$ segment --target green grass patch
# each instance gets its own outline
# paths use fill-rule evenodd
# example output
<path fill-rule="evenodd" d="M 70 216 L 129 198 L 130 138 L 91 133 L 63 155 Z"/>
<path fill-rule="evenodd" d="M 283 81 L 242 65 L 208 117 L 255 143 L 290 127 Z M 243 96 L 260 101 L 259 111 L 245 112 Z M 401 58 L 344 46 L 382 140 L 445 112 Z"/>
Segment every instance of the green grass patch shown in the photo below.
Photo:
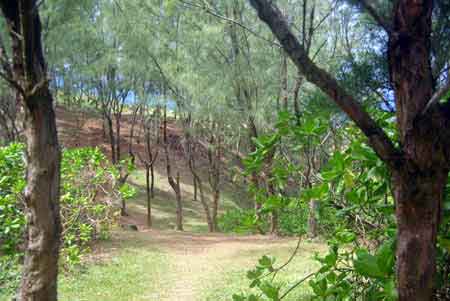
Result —
<path fill-rule="evenodd" d="M 59 285 L 59 299 L 70 301 L 99 301 L 103 300 L 108 301 L 121 300 L 158 300 L 158 292 L 162 290 L 161 286 L 164 282 L 162 279 L 165 273 L 169 260 L 167 255 L 154 250 L 132 249 L 126 249 L 117 256 L 112 258 L 109 262 L 102 264 L 93 264 L 84 269 L 66 276 L 61 277 Z"/>
<path fill-rule="evenodd" d="M 288 246 L 278 247 L 275 245 L 271 247 L 269 245 L 266 249 L 241 252 L 239 255 L 223 265 L 227 266 L 226 270 L 214 277 L 211 284 L 203 293 L 202 300 L 212 301 L 215 300 L 232 300 L 232 295 L 242 293 L 258 293 L 258 290 L 249 288 L 250 282 L 246 276 L 247 271 L 255 267 L 259 258 L 266 254 L 277 258 L 275 266 L 280 266 L 284 264 L 293 252 L 293 246 Z M 279 272 L 276 278 L 276 282 L 283 285 L 282 293 L 292 285 L 307 275 L 317 270 L 320 266 L 314 261 L 313 257 L 316 252 L 323 252 L 325 247 L 320 244 L 303 244 L 294 258 L 283 270 Z M 311 289 L 306 281 L 287 296 L 284 300 L 310 300 Z"/>

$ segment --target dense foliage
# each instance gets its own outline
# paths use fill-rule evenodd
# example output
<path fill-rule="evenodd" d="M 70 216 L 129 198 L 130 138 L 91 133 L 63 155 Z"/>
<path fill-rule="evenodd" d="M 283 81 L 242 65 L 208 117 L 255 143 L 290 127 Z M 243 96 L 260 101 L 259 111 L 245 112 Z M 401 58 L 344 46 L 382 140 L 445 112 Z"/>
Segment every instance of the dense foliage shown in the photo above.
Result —
<path fill-rule="evenodd" d="M 341 135 L 345 135 L 340 148 L 328 156 L 326 163 L 319 173 L 313 186 L 298 191 L 300 197 L 290 200 L 295 203 L 306 203 L 312 199 L 319 200 L 321 208 L 328 208 L 333 211 L 331 221 L 323 210 L 317 210 L 318 221 L 327 221 L 329 253 L 323 256 L 315 256 L 321 268 L 294 284 L 279 283 L 275 280 L 278 269 L 275 265 L 275 259 L 266 256 L 260 259 L 255 269 L 248 272 L 247 276 L 251 282 L 250 288 L 257 288 L 256 292 L 248 295 L 236 294 L 233 300 L 280 300 L 291 293 L 298 285 L 308 283 L 311 288 L 313 300 L 397 300 L 395 277 L 395 251 L 397 238 L 394 210 L 394 203 L 390 189 L 390 176 L 385 166 L 367 145 L 362 135 L 353 127 L 347 126 L 341 129 Z M 436 295 L 443 299 L 448 298 L 450 278 L 449 267 L 449 213 L 450 197 L 444 201 L 444 217 L 439 234 L 438 243 L 438 256 L 436 285 L 438 289 Z M 307 123 L 299 127 L 289 122 L 293 117 L 281 116 L 278 131 L 271 136 L 260 140 L 258 149 L 248 160 L 248 169 L 261 168 L 265 156 L 270 153 L 282 139 L 297 132 L 306 135 L 302 127 L 308 127 Z M 280 202 L 274 207 L 274 202 L 270 197 L 263 200 L 263 208 L 276 209 L 286 205 Z M 393 129 L 390 114 L 380 114 L 380 120 L 389 128 Z M 307 217 L 297 216 L 297 219 L 307 226 Z M 389 135 L 395 135 L 395 131 L 391 130 Z M 311 133 L 315 132 L 311 126 Z"/>
<path fill-rule="evenodd" d="M 116 219 L 118 212 L 116 203 L 119 197 L 127 197 L 132 196 L 132 189 L 127 186 L 115 187 L 115 178 L 117 174 L 115 167 L 111 166 L 103 153 L 97 148 L 64 149 L 61 165 L 61 203 L 62 241 L 61 258 L 62 266 L 68 268 L 79 263 L 83 255 L 87 253 L 93 241 L 108 237 L 109 232 Z M 0 268 L 0 286 L 10 290 L 17 282 L 19 273 L 17 265 L 21 259 L 25 219 L 22 209 L 22 193 L 26 183 L 24 179 L 25 167 L 23 149 L 23 144 L 12 144 L 7 147 L 0 148 L 0 177 L 1 181 L 0 210 Z"/>

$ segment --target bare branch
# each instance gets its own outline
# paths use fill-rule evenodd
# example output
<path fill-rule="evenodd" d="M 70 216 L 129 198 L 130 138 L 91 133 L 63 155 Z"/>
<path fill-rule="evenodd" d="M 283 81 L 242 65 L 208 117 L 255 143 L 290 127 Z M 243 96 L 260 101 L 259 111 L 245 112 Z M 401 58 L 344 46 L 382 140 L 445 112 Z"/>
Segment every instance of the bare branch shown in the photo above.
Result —
<path fill-rule="evenodd" d="M 388 33 L 391 32 L 391 27 L 389 23 L 385 18 L 378 14 L 375 8 L 370 4 L 369 5 L 369 1 L 365 0 L 359 0 L 359 1 L 361 5 L 366 11 L 377 23 L 380 26 Z"/>
<path fill-rule="evenodd" d="M 363 132 L 368 137 L 369 143 L 381 159 L 387 163 L 393 165 L 400 157 L 400 153 L 394 146 L 391 140 L 362 107 L 347 91 L 340 86 L 336 79 L 324 70 L 320 68 L 307 56 L 306 51 L 291 31 L 287 23 L 279 9 L 269 0 L 248 0 L 258 13 L 259 18 L 267 24 L 281 43 L 283 47 L 299 70 L 305 77 L 309 81 L 317 86 L 333 100 L 356 124 Z"/>
<path fill-rule="evenodd" d="M 430 100 L 425 107 L 422 112 L 422 116 L 423 115 L 436 103 L 443 97 L 448 93 L 450 92 L 450 79 L 446 84 L 437 91 L 434 94 L 431 98 Z"/>
<path fill-rule="evenodd" d="M 38 91 L 47 85 L 50 81 L 50 79 L 49 78 L 45 78 L 43 79 L 35 85 L 33 87 L 31 90 L 26 92 L 28 97 L 30 97 L 37 93 Z"/>

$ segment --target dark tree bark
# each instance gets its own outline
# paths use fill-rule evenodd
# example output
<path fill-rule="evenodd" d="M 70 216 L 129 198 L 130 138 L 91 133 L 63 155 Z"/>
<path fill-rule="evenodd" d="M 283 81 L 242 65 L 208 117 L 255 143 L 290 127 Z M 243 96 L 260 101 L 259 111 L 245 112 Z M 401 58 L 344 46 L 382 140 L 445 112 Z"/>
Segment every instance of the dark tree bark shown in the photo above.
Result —
<path fill-rule="evenodd" d="M 200 201 L 202 205 L 204 210 L 209 232 L 213 232 L 216 230 L 215 229 L 209 206 L 204 194 L 203 188 L 203 184 L 201 180 L 196 171 L 195 162 L 194 158 L 192 153 L 189 153 L 188 164 L 190 170 L 194 178 L 194 181 L 196 181 L 199 192 L 200 197 Z"/>
<path fill-rule="evenodd" d="M 197 172 L 195 158 L 195 145 L 192 136 L 187 129 L 185 133 L 186 144 L 185 151 L 187 159 L 188 166 L 191 173 L 193 177 L 194 185 L 194 198 L 197 199 L 197 188 L 200 195 L 200 201 L 204 210 L 209 232 L 213 232 L 215 231 L 210 209 L 207 201 L 205 197 L 203 187 L 203 183 L 200 177 Z M 188 121 L 187 124 L 191 124 Z"/>
<path fill-rule="evenodd" d="M 60 150 L 58 143 L 55 116 L 53 109 L 53 98 L 50 92 L 46 66 L 41 41 L 41 26 L 36 0 L 22 0 L 18 1 L 1 1 L 0 6 L 7 23 L 7 27 L 11 40 L 13 59 L 13 67 L 4 71 L 10 78 L 10 82 L 18 92 L 18 98 L 23 105 L 25 113 L 24 127 L 27 144 L 26 154 L 27 166 L 26 180 L 27 184 L 24 194 L 25 213 L 27 220 L 25 260 L 23 266 L 22 280 L 17 295 L 18 300 L 57 300 L 57 282 L 59 243 L 61 230 L 59 210 Z"/>
<path fill-rule="evenodd" d="M 397 121 L 404 158 L 404 163 L 393 171 L 394 196 L 396 201 L 396 212 L 398 228 L 397 271 L 400 300 L 430 300 L 433 292 L 435 269 L 436 241 L 445 186 L 448 175 L 448 158 L 449 120 L 438 107 L 432 107 L 426 114 L 422 114 L 433 96 L 433 81 L 430 62 L 430 48 L 431 18 L 433 7 L 433 0 L 417 2 L 400 0 L 394 8 L 393 22 L 388 47 L 388 53 L 392 87 L 395 91 L 397 114 Z"/>
<path fill-rule="evenodd" d="M 383 131 L 350 94 L 346 92 L 332 76 L 315 65 L 307 56 L 304 48 L 292 33 L 280 11 L 270 0 L 249 0 L 253 7 L 257 10 L 259 18 L 268 25 L 305 78 L 316 85 L 332 99 L 356 124 L 368 138 L 369 143 L 381 159 L 385 161 L 393 176 L 393 187 L 396 204 L 396 215 L 398 228 L 397 267 L 397 281 L 400 301 L 414 300 L 421 301 L 432 301 L 436 260 L 436 240 L 445 185 L 449 172 L 450 131 L 449 104 L 440 104 L 436 100 L 443 96 L 450 88 L 448 83 L 435 92 L 431 68 L 430 36 L 432 31 L 431 20 L 433 8 L 433 0 L 400 0 L 395 2 L 392 13 L 392 19 L 388 22 L 378 15 L 373 7 L 366 0 L 362 2 L 368 13 L 385 29 L 389 36 L 388 51 L 388 59 L 391 83 L 395 93 L 397 120 L 397 125 L 400 135 L 400 149 L 395 148 L 393 144 Z"/>
<path fill-rule="evenodd" d="M 178 172 L 175 179 L 173 176 L 171 166 L 171 162 L 169 154 L 167 135 L 167 107 L 165 105 L 163 115 L 163 137 L 164 149 L 166 161 L 166 168 L 167 176 L 169 184 L 175 193 L 176 199 L 176 229 L 179 231 L 183 231 L 183 223 L 182 202 L 181 197 L 180 176 Z"/>
<path fill-rule="evenodd" d="M 210 146 L 208 149 L 209 175 L 209 183 L 213 193 L 212 218 L 213 232 L 217 231 L 218 227 L 217 218 L 220 199 L 220 192 L 221 170 L 222 148 L 220 134 L 216 137 L 211 133 Z"/>
<path fill-rule="evenodd" d="M 104 114 L 104 116 L 105 122 L 107 126 L 106 127 L 108 134 L 110 145 L 111 153 L 111 157 L 113 165 L 116 165 L 118 161 L 117 159 L 116 150 L 116 142 L 113 127 L 113 122 L 111 116 L 107 114 Z"/>
<path fill-rule="evenodd" d="M 195 180 L 195 176 L 193 179 L 194 193 L 193 201 L 196 202 L 198 201 L 198 184 L 196 178 Z"/>
<path fill-rule="evenodd" d="M 144 136 L 146 151 L 146 158 L 142 157 L 138 152 L 137 154 L 139 159 L 145 168 L 146 174 L 146 188 L 147 210 L 147 226 L 152 228 L 152 219 L 151 212 L 152 200 L 154 197 L 154 165 L 158 156 L 158 150 L 154 150 L 152 146 L 151 135 L 152 128 L 150 122 L 151 121 L 144 121 Z M 133 137 L 133 135 L 130 136 Z"/>

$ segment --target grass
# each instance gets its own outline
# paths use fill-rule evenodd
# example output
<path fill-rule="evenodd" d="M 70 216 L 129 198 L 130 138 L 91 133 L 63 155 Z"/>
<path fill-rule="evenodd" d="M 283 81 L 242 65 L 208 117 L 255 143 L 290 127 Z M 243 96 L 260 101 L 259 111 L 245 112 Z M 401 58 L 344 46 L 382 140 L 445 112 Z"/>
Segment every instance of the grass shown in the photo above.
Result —
<path fill-rule="evenodd" d="M 255 267 L 259 258 L 265 254 L 277 257 L 276 267 L 282 265 L 290 256 L 296 244 L 295 240 L 275 240 L 268 238 L 249 237 L 213 236 L 193 234 L 193 240 L 189 237 L 189 233 L 181 234 L 170 230 L 175 227 L 175 201 L 173 193 L 164 174 L 156 172 L 156 191 L 152 206 L 153 219 L 156 231 L 148 231 L 136 232 L 120 230 L 113 233 L 111 240 L 99 244 L 95 249 L 94 254 L 83 267 L 66 275 L 59 276 L 59 300 L 68 301 L 138 301 L 149 300 L 153 301 L 166 300 L 200 301 L 231 300 L 234 293 L 257 291 L 249 289 L 249 281 L 246 277 L 246 272 Z M 312 259 L 315 252 L 323 252 L 326 248 L 323 244 L 306 242 L 301 245 L 298 253 L 290 264 L 278 274 L 277 281 L 284 284 L 283 291 L 293 283 L 317 269 L 317 263 Z M 182 182 L 182 193 L 184 208 L 184 226 L 186 231 L 200 233 L 207 231 L 201 203 L 193 201 L 193 185 L 188 182 Z M 145 222 L 146 203 L 144 172 L 138 169 L 131 177 L 130 181 L 137 189 L 138 195 L 128 203 L 128 210 Z M 242 193 L 225 188 L 222 194 L 221 211 L 238 206 L 232 200 L 244 200 Z M 305 284 L 296 289 L 286 300 L 309 300 L 310 288 Z M 10 296 L 0 293 L 0 301 L 10 300 Z M 211 193 L 204 182 L 206 195 L 211 201 Z M 189 179 L 186 174 L 183 179 Z"/>
<path fill-rule="evenodd" d="M 157 296 L 164 282 L 163 279 L 169 260 L 168 255 L 155 250 L 135 249 L 124 249 L 121 253 L 106 264 L 96 264 L 88 266 L 86 269 L 69 275 L 62 278 L 59 284 L 59 299 L 70 301 L 98 301 L 103 300 L 107 301 L 132 300 L 157 300 Z"/>
<path fill-rule="evenodd" d="M 228 267 L 226 272 L 216 275 L 212 285 L 203 293 L 203 300 L 211 301 L 216 300 L 232 300 L 232 295 L 242 293 L 246 294 L 253 293 L 257 295 L 260 293 L 256 288 L 250 289 L 250 282 L 245 275 L 247 271 L 254 268 L 257 264 L 258 259 L 264 255 L 268 255 L 276 258 L 275 267 L 283 265 L 292 254 L 294 247 L 292 244 L 290 246 L 276 247 L 278 246 L 267 247 L 266 249 L 255 251 L 244 251 L 230 262 L 225 263 Z M 285 292 L 292 285 L 311 273 L 318 269 L 318 263 L 312 258 L 316 252 L 323 252 L 324 246 L 320 244 L 311 244 L 307 243 L 302 245 L 293 260 L 283 269 L 277 275 L 275 282 L 282 285 L 281 293 Z M 311 290 L 307 281 L 292 291 L 284 300 L 310 300 Z"/>
<path fill-rule="evenodd" d="M 59 284 L 58 288 L 59 300 L 65 301 L 93 301 L 158 300 L 158 293 L 165 290 L 161 287 L 165 285 L 164 276 L 170 261 L 169 255 L 161 252 L 154 248 L 145 247 L 127 246 L 126 244 L 117 246 L 110 245 L 106 247 L 106 254 L 101 254 L 108 258 L 99 262 L 92 262 L 66 274 L 59 277 Z M 12 296 L 0 293 L 0 301 L 11 300 Z"/>

